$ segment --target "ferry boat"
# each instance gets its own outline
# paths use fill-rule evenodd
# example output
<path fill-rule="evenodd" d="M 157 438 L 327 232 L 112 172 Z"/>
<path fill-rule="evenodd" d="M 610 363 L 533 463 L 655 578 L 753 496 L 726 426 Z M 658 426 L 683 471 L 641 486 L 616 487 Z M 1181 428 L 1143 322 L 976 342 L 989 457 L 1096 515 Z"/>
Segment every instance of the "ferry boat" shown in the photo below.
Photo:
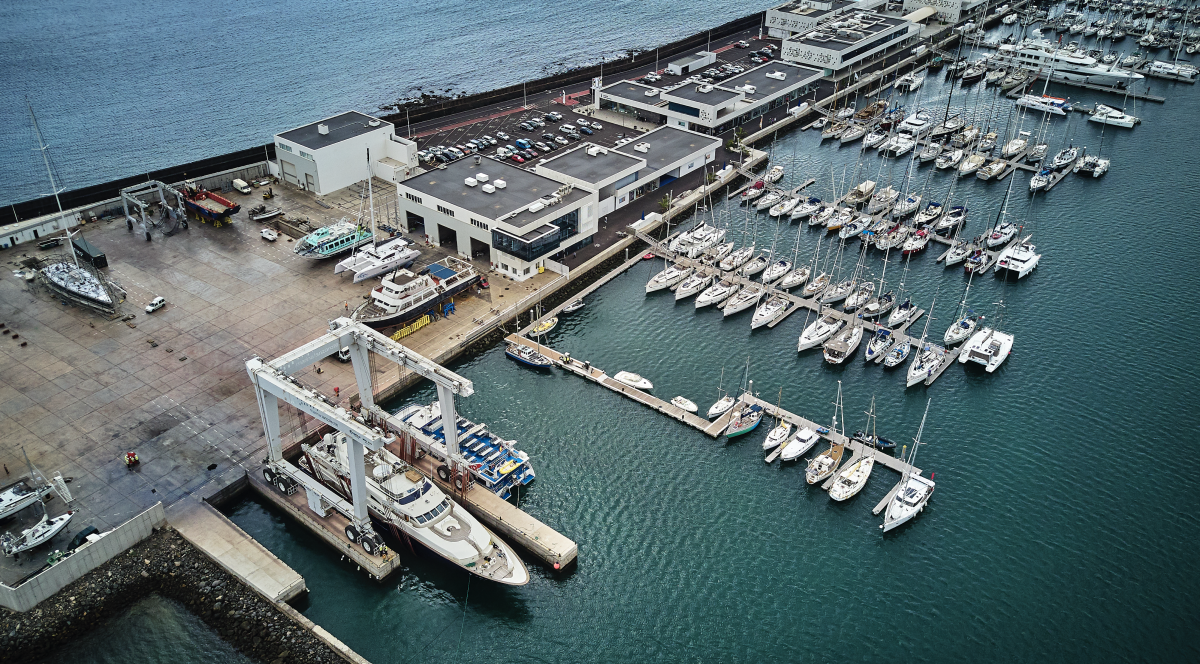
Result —
<path fill-rule="evenodd" d="M 321 228 L 307 235 L 296 243 L 294 253 L 299 256 L 312 259 L 325 259 L 350 251 L 373 241 L 373 234 L 360 224 L 354 224 L 343 218 L 343 219 L 329 226 Z"/>
<path fill-rule="evenodd" d="M 374 327 L 382 327 L 406 324 L 435 309 L 442 303 L 479 281 L 479 276 L 470 263 L 454 257 L 447 258 L 431 264 L 418 274 L 405 270 L 399 270 L 382 279 L 381 284 L 372 291 L 369 299 L 352 312 L 352 319 Z"/>
<path fill-rule="evenodd" d="M 395 532 L 399 532 L 422 544 L 432 552 L 475 575 L 507 585 L 525 585 L 529 580 L 528 570 L 512 548 L 497 537 L 417 470 L 385 448 L 365 453 L 366 489 L 369 515 Z M 349 499 L 350 486 L 348 453 L 344 435 L 326 434 L 320 443 L 302 446 L 301 466 L 303 470 Z"/>
<path fill-rule="evenodd" d="M 992 61 L 998 65 L 1016 66 L 1026 70 L 1049 74 L 1051 80 L 1099 85 L 1124 87 L 1144 78 L 1141 74 L 1112 65 L 1106 66 L 1084 52 L 1066 50 L 1047 40 L 1027 39 L 1016 45 L 1001 45 Z"/>
<path fill-rule="evenodd" d="M 527 485 L 535 480 L 536 474 L 530 463 L 528 453 L 515 448 L 515 441 L 505 440 L 488 431 L 485 424 L 476 424 L 459 415 L 457 425 L 459 449 L 468 464 L 474 478 L 490 491 L 505 500 L 510 498 L 513 488 Z M 438 459 L 443 460 L 447 457 L 440 402 L 435 401 L 427 406 L 416 404 L 400 409 L 390 421 L 397 420 L 406 424 L 410 427 L 404 433 L 411 434 L 421 447 Z"/>

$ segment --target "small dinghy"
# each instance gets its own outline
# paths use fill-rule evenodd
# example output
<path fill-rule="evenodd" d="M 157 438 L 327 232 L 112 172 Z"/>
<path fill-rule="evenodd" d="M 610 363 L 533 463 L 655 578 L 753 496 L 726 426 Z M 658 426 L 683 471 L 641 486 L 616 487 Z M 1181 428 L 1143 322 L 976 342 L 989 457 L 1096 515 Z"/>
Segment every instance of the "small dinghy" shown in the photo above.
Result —
<path fill-rule="evenodd" d="M 586 306 L 585 302 L 581 299 L 576 299 L 570 303 L 565 306 L 562 310 L 563 313 L 572 313 L 581 309 Z"/>

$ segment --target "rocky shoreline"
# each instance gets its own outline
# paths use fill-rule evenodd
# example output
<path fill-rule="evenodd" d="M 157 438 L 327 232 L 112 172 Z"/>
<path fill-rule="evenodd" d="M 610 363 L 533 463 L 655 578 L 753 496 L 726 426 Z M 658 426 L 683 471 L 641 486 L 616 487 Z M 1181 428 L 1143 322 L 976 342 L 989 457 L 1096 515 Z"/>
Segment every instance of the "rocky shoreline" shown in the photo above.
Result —
<path fill-rule="evenodd" d="M 87 631 L 101 626 L 118 612 L 154 592 L 178 602 L 200 618 L 222 638 L 251 659 L 268 664 L 317 664 L 340 663 L 348 660 L 280 607 L 266 600 L 200 552 L 169 525 L 137 545 L 79 579 L 27 613 L 4 612 L 0 617 L 0 662 L 30 661 L 32 653 L 51 653 L 54 648 Z"/>

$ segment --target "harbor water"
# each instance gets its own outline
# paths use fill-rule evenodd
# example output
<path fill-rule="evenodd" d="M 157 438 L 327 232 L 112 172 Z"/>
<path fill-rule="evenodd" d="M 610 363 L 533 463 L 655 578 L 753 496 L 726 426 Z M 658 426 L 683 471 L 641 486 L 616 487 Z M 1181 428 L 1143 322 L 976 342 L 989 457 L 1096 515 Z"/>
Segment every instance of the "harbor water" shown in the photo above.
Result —
<path fill-rule="evenodd" d="M 109 4 L 67 0 L 55 4 L 16 3 L 0 5 L 0 128 L 0 206 L 51 194 L 24 100 L 32 104 L 60 175 L 60 186 L 74 189 L 268 143 L 275 133 L 350 109 L 370 112 L 421 91 L 436 94 L 478 93 L 622 55 L 628 50 L 664 44 L 772 6 L 770 2 L 705 1 L 703 13 L 690 12 L 677 0 L 567 1 L 536 0 L 486 8 L 466 0 L 413 0 L 400 4 L 369 0 L 342 5 L 305 1 L 276 5 L 217 0 L 200 6 L 180 1 Z"/>
<path fill-rule="evenodd" d="M 729 319 L 643 288 L 663 260 L 644 261 L 591 296 L 584 310 L 564 317 L 545 343 L 613 373 L 628 369 L 651 379 L 658 397 L 687 396 L 706 409 L 721 387 L 735 389 L 747 364 L 759 396 L 828 423 L 839 380 L 844 388 L 847 429 L 861 427 L 874 396 L 882 435 L 910 443 L 928 398 L 932 403 L 918 465 L 937 480 L 937 490 L 926 511 L 901 530 L 883 536 L 870 510 L 899 478 L 878 466 L 863 494 L 841 505 L 803 481 L 803 466 L 764 465 L 760 443 L 770 422 L 743 438 L 714 440 L 620 396 L 562 372 L 534 373 L 506 359 L 500 346 L 453 365 L 475 383 L 476 395 L 459 403 L 466 416 L 512 438 L 532 455 L 539 479 L 521 499 L 522 507 L 579 542 L 579 568 L 560 576 L 535 566 L 531 584 L 514 590 L 472 581 L 427 556 L 408 553 L 403 573 L 375 585 L 285 517 L 251 499 L 231 511 L 233 520 L 304 575 L 312 592 L 306 614 L 377 664 L 420 658 L 600 661 L 790 661 L 842 652 L 871 662 L 914 654 L 940 661 L 1064 659 L 1102 661 L 1179 660 L 1197 655 L 1197 581 L 1187 565 L 1199 531 L 1192 505 L 1199 486 L 1186 434 L 1200 427 L 1196 412 L 1185 403 L 1198 381 L 1178 333 L 1199 324 L 1194 247 L 1154 232 L 1186 218 L 1199 186 L 1189 171 L 1188 120 L 1197 107 L 1192 88 L 1158 85 L 1170 102 L 1136 106 L 1144 123 L 1133 131 L 1105 128 L 1103 153 L 1114 165 L 1100 180 L 1069 176 L 1046 195 L 1027 196 L 1028 172 L 1018 172 L 1008 207 L 1043 252 L 1041 268 L 1018 284 L 987 275 L 974 279 L 968 306 L 991 319 L 1001 299 L 1006 305 L 1001 327 L 1016 336 L 1013 354 L 997 373 L 955 365 L 930 387 L 904 388 L 903 373 L 863 364 L 861 354 L 838 368 L 794 349 L 806 315 L 799 311 L 774 329 L 749 330 L 750 311 Z M 852 179 L 859 147 L 840 147 L 813 131 L 783 134 L 771 147 L 772 162 L 786 165 L 785 184 L 817 178 L 811 193 L 828 197 L 832 179 Z M 906 285 L 924 309 L 938 296 L 929 335 L 940 340 L 967 286 L 964 271 L 935 264 L 940 244 L 912 258 Z M 791 254 L 798 233 L 802 261 L 823 234 L 718 200 L 711 215 L 730 220 L 735 239 L 747 228 L 759 247 Z M 959 181 L 952 200 L 969 206 L 967 233 L 978 234 L 994 220 L 1009 184 L 970 178 Z M 1100 149 L 1101 127 L 1077 115 L 1050 121 L 1051 154 L 1069 143 Z M 936 74 L 906 104 L 945 108 L 947 87 Z M 978 88 L 950 103 L 978 115 L 990 109 L 992 92 Z M 882 170 L 872 150 L 860 178 L 899 181 L 905 160 Z M 953 176 L 941 171 L 929 176 L 929 198 L 944 201 Z M 904 266 L 894 255 L 886 279 L 895 288 Z M 882 257 L 872 249 L 867 262 L 878 279 Z M 435 398 L 427 387 L 400 401 Z M 1012 102 L 994 105 L 1002 123 Z"/>

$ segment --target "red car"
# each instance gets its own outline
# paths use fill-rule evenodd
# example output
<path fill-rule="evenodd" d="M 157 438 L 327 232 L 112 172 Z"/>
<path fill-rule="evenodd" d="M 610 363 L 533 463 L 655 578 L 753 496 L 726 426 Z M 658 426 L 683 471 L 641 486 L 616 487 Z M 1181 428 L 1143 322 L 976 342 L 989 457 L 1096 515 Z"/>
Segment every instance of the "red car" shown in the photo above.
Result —
<path fill-rule="evenodd" d="M 511 155 L 510 159 L 518 163 L 524 163 L 525 159 L 521 156 L 518 154 L 515 154 Z"/>

